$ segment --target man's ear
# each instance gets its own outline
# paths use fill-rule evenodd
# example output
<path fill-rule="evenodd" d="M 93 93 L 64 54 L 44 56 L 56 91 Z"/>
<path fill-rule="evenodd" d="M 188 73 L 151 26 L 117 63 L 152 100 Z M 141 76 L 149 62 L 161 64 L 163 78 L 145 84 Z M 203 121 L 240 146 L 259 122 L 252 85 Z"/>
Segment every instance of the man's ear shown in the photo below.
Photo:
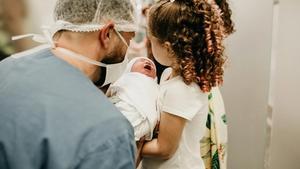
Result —
<path fill-rule="evenodd" d="M 109 41 L 111 40 L 112 32 L 114 31 L 112 31 L 114 28 L 114 24 L 113 22 L 109 22 L 100 30 L 98 40 L 99 38 L 100 44 L 101 44 L 103 48 L 108 48 L 109 46 Z"/>

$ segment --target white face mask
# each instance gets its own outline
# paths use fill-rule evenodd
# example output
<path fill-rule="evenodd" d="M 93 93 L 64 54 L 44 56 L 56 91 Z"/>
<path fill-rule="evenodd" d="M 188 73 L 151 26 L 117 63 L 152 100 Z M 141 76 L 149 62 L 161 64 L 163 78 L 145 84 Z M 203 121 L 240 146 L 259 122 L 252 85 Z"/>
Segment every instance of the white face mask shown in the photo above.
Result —
<path fill-rule="evenodd" d="M 120 63 L 114 64 L 110 64 L 103 67 L 106 67 L 106 71 L 105 80 L 103 84 L 100 86 L 102 87 L 111 83 L 115 82 L 123 73 L 126 68 L 126 67 L 128 63 L 128 59 L 126 54 L 124 60 Z M 128 50 L 128 46 L 129 46 L 126 41 L 120 33 L 114 29 L 115 32 L 124 44 L 125 44 L 127 48 Z"/>
<path fill-rule="evenodd" d="M 124 59 L 121 63 L 109 64 L 104 63 L 97 61 L 76 53 L 67 49 L 59 47 L 54 48 L 61 53 L 79 60 L 83 61 L 87 63 L 106 68 L 105 80 L 103 84 L 99 87 L 102 87 L 108 84 L 115 82 L 123 73 L 126 68 L 128 61 L 126 54 Z M 128 49 L 128 44 L 119 32 L 115 30 L 115 31 L 118 36 L 126 46 Z"/>
<path fill-rule="evenodd" d="M 128 62 L 128 58 L 125 56 L 124 60 L 121 63 L 113 64 L 106 65 L 106 71 L 105 80 L 103 84 L 100 86 L 102 87 L 109 84 L 114 82 L 120 78 L 126 68 Z"/>

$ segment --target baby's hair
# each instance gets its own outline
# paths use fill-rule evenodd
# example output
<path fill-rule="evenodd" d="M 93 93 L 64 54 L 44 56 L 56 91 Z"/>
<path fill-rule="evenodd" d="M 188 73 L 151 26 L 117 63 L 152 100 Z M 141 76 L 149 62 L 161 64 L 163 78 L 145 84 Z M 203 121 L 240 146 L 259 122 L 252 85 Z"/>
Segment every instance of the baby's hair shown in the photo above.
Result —
<path fill-rule="evenodd" d="M 171 47 L 177 57 L 177 65 L 175 71 L 182 76 L 185 83 L 189 85 L 193 82 L 197 83 L 203 92 L 209 92 L 211 88 L 223 82 L 223 66 L 225 61 L 224 52 L 223 40 L 225 36 L 225 31 L 219 8 L 215 3 L 210 4 L 205 0 L 177 0 L 173 1 L 167 0 L 161 0 L 150 9 L 149 18 L 149 28 L 150 34 L 158 39 L 160 43 L 169 42 L 171 43 Z"/>

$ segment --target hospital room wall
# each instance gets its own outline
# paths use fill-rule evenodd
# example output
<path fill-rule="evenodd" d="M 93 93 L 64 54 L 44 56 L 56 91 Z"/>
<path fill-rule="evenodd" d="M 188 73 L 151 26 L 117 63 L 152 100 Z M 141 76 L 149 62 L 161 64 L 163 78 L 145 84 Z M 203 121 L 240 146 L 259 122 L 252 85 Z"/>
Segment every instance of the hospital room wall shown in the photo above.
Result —
<path fill-rule="evenodd" d="M 300 55 L 299 53 L 300 45 L 299 41 L 300 37 L 300 0 L 279 0 L 277 12 L 278 11 L 277 25 L 273 25 L 277 28 L 277 34 L 274 47 L 275 52 L 274 59 L 274 82 L 272 85 L 272 95 L 273 107 L 272 130 L 269 161 L 270 165 L 269 169 L 299 169 L 300 149 L 298 145 L 300 142 L 300 106 L 299 102 L 300 88 Z"/>
<path fill-rule="evenodd" d="M 227 112 L 229 135 L 228 169 L 264 169 L 264 164 L 266 137 L 266 125 L 270 71 L 271 58 L 272 36 L 273 0 L 230 0 L 230 4 L 234 14 L 233 17 L 237 31 L 227 40 L 227 46 L 228 62 L 226 67 L 224 84 L 222 90 Z"/>
<path fill-rule="evenodd" d="M 28 9 L 28 16 L 26 21 L 25 22 L 25 31 L 31 33 L 42 33 L 41 28 L 41 26 L 48 26 L 53 23 L 53 13 L 54 7 L 56 0 L 26 0 Z"/>
<path fill-rule="evenodd" d="M 251 1 L 239 0 L 231 0 L 237 32 L 227 41 L 227 50 L 229 57 L 229 63 L 227 67 L 223 92 L 229 119 L 229 153 L 228 168 L 233 169 L 280 169 L 284 168 L 289 169 L 299 169 L 300 149 L 297 145 L 300 141 L 300 104 L 298 103 L 300 92 L 300 66 L 299 44 L 300 34 L 300 0 L 283 0 L 265 1 L 255 0 Z"/>

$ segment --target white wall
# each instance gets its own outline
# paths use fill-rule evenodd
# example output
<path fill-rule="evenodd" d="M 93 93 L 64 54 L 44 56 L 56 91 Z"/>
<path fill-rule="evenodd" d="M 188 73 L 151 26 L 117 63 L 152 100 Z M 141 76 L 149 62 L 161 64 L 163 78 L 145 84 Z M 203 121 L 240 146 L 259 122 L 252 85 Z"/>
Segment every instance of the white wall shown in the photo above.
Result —
<path fill-rule="evenodd" d="M 25 28 L 26 32 L 33 33 L 40 33 L 42 32 L 40 28 L 43 25 L 49 25 L 53 23 L 53 13 L 54 7 L 56 0 L 26 0 L 27 4 L 26 3 L 28 10 L 28 19 L 27 17 Z"/>
<path fill-rule="evenodd" d="M 24 34 L 32 33 L 41 34 L 42 34 L 42 30 L 41 27 L 43 26 L 47 26 L 51 25 L 54 21 L 53 16 L 54 7 L 56 0 L 25 0 L 27 10 L 28 14 L 25 20 L 24 25 Z M 39 43 L 35 42 L 30 39 L 24 39 L 21 41 L 26 41 L 26 48 L 24 49 L 29 49 L 33 47 L 34 46 L 40 45 Z"/>
<path fill-rule="evenodd" d="M 264 155 L 266 132 L 265 134 L 268 99 L 268 93 L 270 73 L 271 50 L 272 38 L 272 12 L 273 0 L 231 0 L 231 6 L 233 10 L 235 23 L 237 32 L 228 39 L 227 48 L 229 59 L 229 63 L 225 75 L 225 80 L 223 90 L 224 99 L 228 116 L 229 130 L 229 146 L 228 169 L 264 169 Z"/>
<path fill-rule="evenodd" d="M 278 34 L 278 38 L 276 48 L 277 53 L 276 58 L 276 63 L 274 73 L 273 95 L 272 99 L 274 103 L 273 110 L 273 123 L 271 140 L 270 165 L 270 169 L 300 169 L 300 149 L 298 144 L 300 143 L 300 105 L 299 101 L 300 89 L 300 51 L 299 53 L 300 45 L 299 41 L 300 37 L 300 0 L 279 0 Z"/>

